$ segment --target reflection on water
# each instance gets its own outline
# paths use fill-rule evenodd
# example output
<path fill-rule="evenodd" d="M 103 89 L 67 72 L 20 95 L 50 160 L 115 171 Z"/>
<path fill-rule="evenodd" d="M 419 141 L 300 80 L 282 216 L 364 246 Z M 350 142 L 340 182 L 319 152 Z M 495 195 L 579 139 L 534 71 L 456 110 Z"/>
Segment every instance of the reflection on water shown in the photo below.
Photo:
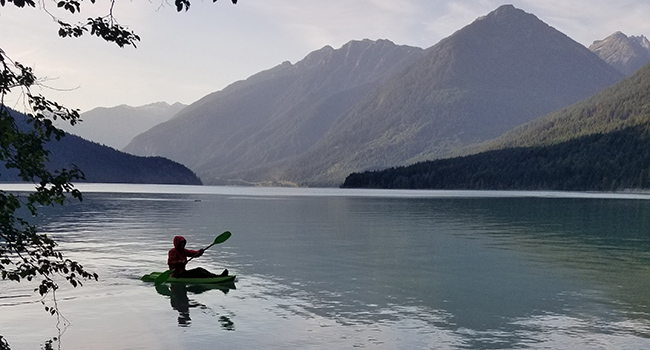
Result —
<path fill-rule="evenodd" d="M 553 193 L 529 197 L 522 195 L 470 196 L 466 194 L 423 197 L 346 196 L 333 189 L 332 194 L 284 195 L 280 190 L 250 189 L 228 189 L 227 194 L 89 193 L 83 203 L 72 203 L 64 208 L 47 208 L 40 220 L 70 256 L 100 274 L 100 282 L 60 293 L 72 324 L 65 336 L 74 348 L 109 348 L 100 341 L 114 338 L 111 329 L 118 329 L 125 342 L 110 348 L 205 348 L 216 344 L 239 348 L 327 348 L 546 349 L 650 349 L 650 203 L 647 199 L 599 196 L 577 198 Z M 233 232 L 232 238 L 191 262 L 212 270 L 225 267 L 240 277 L 236 290 L 196 290 L 194 286 L 172 285 L 153 293 L 151 284 L 138 281 L 142 274 L 166 268 L 166 254 L 173 236 L 182 235 L 192 242 L 209 242 L 224 229 Z M 37 301 L 23 285 L 0 283 L 0 329 L 6 334 L 30 335 L 33 320 L 40 320 L 42 311 L 30 312 Z M 82 336 L 85 331 L 94 334 L 93 339 Z"/>
<path fill-rule="evenodd" d="M 178 283 L 173 283 L 169 285 L 163 284 L 155 287 L 156 291 L 161 295 L 169 297 L 172 308 L 178 312 L 178 325 L 182 327 L 188 327 L 191 325 L 190 308 L 198 308 L 204 311 L 209 311 L 216 315 L 216 312 L 205 305 L 190 299 L 187 292 L 194 294 L 199 294 L 213 290 L 220 290 L 225 296 L 232 289 L 236 289 L 235 283 L 207 285 L 189 285 Z M 231 331 L 234 330 L 234 324 L 228 316 L 220 315 L 219 320 L 223 329 Z"/>

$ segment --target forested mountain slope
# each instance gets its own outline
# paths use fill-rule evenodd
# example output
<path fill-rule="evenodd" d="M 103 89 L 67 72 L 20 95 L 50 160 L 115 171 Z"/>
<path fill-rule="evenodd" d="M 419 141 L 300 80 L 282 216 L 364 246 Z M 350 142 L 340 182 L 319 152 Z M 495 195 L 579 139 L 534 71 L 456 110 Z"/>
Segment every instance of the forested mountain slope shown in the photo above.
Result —
<path fill-rule="evenodd" d="M 108 183 L 132 183 L 202 185 L 201 180 L 188 168 L 181 164 L 162 157 L 145 157 L 128 154 L 100 144 L 88 141 L 77 136 L 68 134 L 60 141 L 51 145 L 52 154 L 50 158 L 50 165 L 55 168 L 69 168 L 71 164 L 77 165 L 84 173 L 87 182 Z"/>
<path fill-rule="evenodd" d="M 51 141 L 44 146 L 50 151 L 49 162 L 46 163 L 49 169 L 60 169 L 64 168 L 71 169 L 73 164 L 83 171 L 86 179 L 81 181 L 104 183 L 136 183 L 169 184 L 201 185 L 200 179 L 188 168 L 176 162 L 160 157 L 143 157 L 131 155 L 81 138 L 75 135 L 67 134 L 59 141 Z M 14 169 L 6 169 L 0 162 L 0 182 L 17 182 L 21 181 Z M 12 112 L 17 123 L 24 130 L 29 130 L 30 126 L 25 123 L 25 116 L 16 112 Z"/>
<path fill-rule="evenodd" d="M 409 166 L 393 168 L 374 172 L 353 173 L 347 177 L 342 187 L 349 188 L 420 189 L 526 190 L 613 191 L 627 189 L 650 189 L 650 131 L 647 125 L 637 125 L 607 133 L 590 135 L 548 146 L 509 148 L 485 152 L 469 156 L 423 162 Z"/>
<path fill-rule="evenodd" d="M 344 183 L 344 187 L 401 188 L 456 189 L 600 190 L 643 189 L 650 188 L 650 65 L 646 65 L 634 75 L 590 98 L 584 100 L 570 107 L 524 125 L 498 138 L 483 145 L 484 152 L 470 156 L 424 162 L 412 166 L 389 169 L 382 171 L 351 174 Z"/>
<path fill-rule="evenodd" d="M 650 120 L 650 65 L 646 65 L 635 74 L 593 96 L 583 100 L 567 108 L 558 111 L 516 128 L 489 142 L 482 145 L 482 149 L 489 150 L 509 147 L 550 145 L 592 134 L 609 132 L 640 124 L 647 124 Z"/>

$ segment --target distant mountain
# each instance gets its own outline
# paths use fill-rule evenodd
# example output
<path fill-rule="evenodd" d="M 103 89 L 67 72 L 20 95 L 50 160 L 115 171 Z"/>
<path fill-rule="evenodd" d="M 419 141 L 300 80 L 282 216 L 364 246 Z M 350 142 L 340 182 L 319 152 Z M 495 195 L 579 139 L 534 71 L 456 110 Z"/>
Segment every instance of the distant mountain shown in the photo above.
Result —
<path fill-rule="evenodd" d="M 68 134 L 59 141 L 52 141 L 45 146 L 50 152 L 48 168 L 52 169 L 71 168 L 72 164 L 78 166 L 84 173 L 87 182 L 106 183 L 138 183 L 202 185 L 201 181 L 193 172 L 183 165 L 161 157 L 143 157 L 131 155 L 100 144 L 85 140 L 75 135 Z M 13 182 L 20 181 L 15 171 L 5 169 L 0 164 L 0 178 L 0 182 Z M 17 122 L 24 124 L 25 116 L 15 112 Z"/>
<path fill-rule="evenodd" d="M 382 168 L 452 155 L 465 146 L 491 139 L 510 129 L 591 95 L 623 78 L 621 74 L 587 49 L 528 13 L 507 4 L 480 18 L 424 52 L 414 48 L 397 46 L 387 41 L 352 42 L 337 50 L 327 47 L 311 54 L 295 65 L 285 64 L 232 85 L 189 106 L 174 119 L 138 136 L 126 149 L 134 154 L 166 156 L 189 166 L 207 183 L 244 182 L 330 186 L 340 184 L 348 173 L 360 170 Z"/>
<path fill-rule="evenodd" d="M 644 36 L 627 36 L 621 32 L 617 32 L 602 40 L 596 41 L 588 48 L 593 52 L 622 73 L 629 76 L 635 73 L 636 71 L 650 62 L 650 41 Z"/>
<path fill-rule="evenodd" d="M 518 189 L 541 190 L 591 190 L 608 191 L 626 189 L 650 189 L 650 83 L 650 65 L 646 65 L 634 75 L 599 93 L 572 106 L 521 126 L 483 145 L 484 152 L 470 156 L 419 163 L 408 167 L 395 168 L 382 171 L 350 174 L 343 187 L 457 189 Z"/>
<path fill-rule="evenodd" d="M 288 179 L 281 176 L 253 176 L 243 174 L 293 159 L 302 154 L 324 136 L 338 118 L 383 81 L 402 70 L 422 56 L 423 49 L 406 46 L 398 46 L 387 40 L 371 41 L 351 41 L 336 51 L 330 45 L 314 52 L 295 64 L 287 62 L 229 86 L 224 90 L 208 95 L 180 112 L 174 119 L 160 125 L 137 137 L 124 149 L 129 153 L 144 155 L 161 155 L 188 165 L 208 184 L 259 182 L 280 183 Z"/>
<path fill-rule="evenodd" d="M 51 145 L 52 153 L 50 160 L 51 165 L 56 168 L 67 167 L 74 163 L 83 171 L 88 182 L 107 183 L 134 183 L 201 185 L 201 180 L 189 169 L 181 164 L 162 157 L 144 157 L 131 155 L 99 144 L 87 141 L 75 135 L 67 135 L 57 144 Z"/>
<path fill-rule="evenodd" d="M 170 119 L 187 105 L 177 103 L 170 105 L 165 102 L 158 102 L 142 106 L 134 107 L 123 105 L 108 108 L 104 107 L 95 108 L 80 115 L 82 121 L 74 126 L 67 124 L 60 124 L 59 127 L 68 132 L 89 140 L 110 146 L 116 149 L 120 149 L 124 147 L 137 135 L 149 129 L 154 126 Z"/>

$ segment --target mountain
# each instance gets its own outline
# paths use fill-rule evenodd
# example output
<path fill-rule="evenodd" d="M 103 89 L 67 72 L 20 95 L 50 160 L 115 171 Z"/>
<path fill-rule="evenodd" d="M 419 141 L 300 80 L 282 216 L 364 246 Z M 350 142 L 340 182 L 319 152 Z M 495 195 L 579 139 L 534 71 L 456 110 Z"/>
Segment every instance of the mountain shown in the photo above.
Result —
<path fill-rule="evenodd" d="M 327 46 L 310 54 L 295 64 L 285 62 L 278 66 L 231 85 L 223 90 L 211 94 L 190 105 L 171 120 L 155 127 L 137 137 L 124 149 L 129 153 L 144 155 L 161 155 L 188 165 L 207 183 L 214 184 L 244 181 L 285 180 L 281 177 L 256 178 L 239 176 L 238 172 L 249 172 L 259 167 L 282 162 L 302 154 L 325 135 L 337 118 L 387 78 L 402 70 L 422 56 L 423 49 L 396 45 L 387 40 L 363 40 L 350 42 L 338 49 Z"/>
<path fill-rule="evenodd" d="M 160 157 L 143 157 L 131 155 L 97 143 L 85 140 L 75 135 L 67 134 L 59 141 L 51 141 L 44 147 L 51 152 L 47 166 L 51 169 L 71 168 L 73 164 L 79 167 L 85 175 L 85 181 L 99 183 L 136 183 L 202 185 L 200 179 L 188 168 L 176 162 Z M 0 182 L 16 182 L 21 181 L 13 169 L 5 170 L 0 173 Z M 19 126 L 26 128 L 26 116 L 14 112 L 14 116 Z M 2 165 L 0 169 L 5 169 Z"/>
<path fill-rule="evenodd" d="M 560 110 L 509 131 L 497 138 L 481 145 L 483 150 L 490 150 L 514 147 L 547 146 L 589 135 L 603 134 L 650 123 L 650 64 L 640 69 L 637 73 L 589 98 L 583 100 L 565 109 Z"/>
<path fill-rule="evenodd" d="M 628 76 L 632 75 L 639 69 L 650 62 L 650 41 L 644 36 L 627 36 L 621 32 L 617 32 L 602 40 L 596 41 L 588 48 L 593 52 L 622 73 Z"/>
<path fill-rule="evenodd" d="M 479 190 L 546 190 L 569 191 L 606 191 L 650 189 L 650 177 L 647 170 L 650 166 L 650 130 L 647 126 L 637 125 L 603 134 L 593 134 L 546 146 L 520 147 L 494 150 L 468 156 L 422 162 L 408 166 L 350 174 L 341 187 L 348 188 Z"/>
<path fill-rule="evenodd" d="M 401 188 L 455 189 L 582 190 L 609 191 L 627 189 L 650 189 L 650 84 L 650 63 L 632 76 L 593 96 L 562 110 L 521 126 L 483 145 L 482 149 L 487 151 L 470 156 L 424 162 L 407 167 L 396 168 L 383 171 L 351 174 L 344 183 L 344 187 Z"/>
<path fill-rule="evenodd" d="M 586 48 L 529 14 L 507 4 L 480 18 L 423 52 L 383 41 L 352 42 L 338 50 L 328 48 L 312 53 L 296 65 L 284 64 L 205 98 L 186 108 L 174 119 L 138 136 L 126 149 L 132 153 L 162 155 L 190 166 L 206 183 L 218 183 L 233 180 L 261 183 L 286 183 L 316 186 L 330 186 L 340 184 L 348 173 L 360 170 L 382 168 L 452 155 L 468 145 L 489 140 L 512 128 L 587 97 L 623 78 L 621 74 Z M 387 69 L 378 69 L 378 64 L 397 61 Z M 391 60 L 384 58 L 385 52 L 392 52 Z"/>
<path fill-rule="evenodd" d="M 89 140 L 103 144 L 118 149 L 125 147 L 135 136 L 149 129 L 154 126 L 170 119 L 187 105 L 175 102 L 172 106 L 165 102 L 158 102 L 142 106 L 134 107 L 123 105 L 108 108 L 102 107 L 95 108 L 80 115 L 82 122 L 73 126 L 64 123 L 57 126 L 67 132 Z"/>
<path fill-rule="evenodd" d="M 87 182 L 104 183 L 132 183 L 202 185 L 201 180 L 189 169 L 181 164 L 162 157 L 144 157 L 131 155 L 100 144 L 85 140 L 75 135 L 68 135 L 59 142 L 51 145 L 52 155 L 49 162 L 54 168 L 70 167 L 70 164 L 75 164 L 83 171 Z"/>
<path fill-rule="evenodd" d="M 427 50 L 425 57 L 355 106 L 353 110 L 343 116 L 332 134 L 336 136 L 324 141 L 308 157 L 323 159 L 318 174 L 338 174 L 337 178 L 322 176 L 320 178 L 335 180 L 345 172 L 388 167 L 454 155 L 464 146 L 493 138 L 514 127 L 584 98 L 621 79 L 621 75 L 584 47 L 541 21 L 536 17 L 508 4 L 475 21 Z"/>

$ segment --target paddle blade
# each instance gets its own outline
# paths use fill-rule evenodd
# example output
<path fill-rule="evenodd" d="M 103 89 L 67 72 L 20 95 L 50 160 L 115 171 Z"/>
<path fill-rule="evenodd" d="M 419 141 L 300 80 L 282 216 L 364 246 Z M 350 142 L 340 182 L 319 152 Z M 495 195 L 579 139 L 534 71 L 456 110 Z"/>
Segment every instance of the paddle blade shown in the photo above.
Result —
<path fill-rule="evenodd" d="M 174 270 L 167 270 L 159 275 L 155 280 L 154 282 L 155 286 L 159 286 L 167 281 L 170 277 Z"/>
<path fill-rule="evenodd" d="M 213 243 L 213 245 L 215 244 L 219 244 L 224 242 L 228 239 L 229 239 L 231 235 L 232 235 L 230 231 L 226 231 L 216 237 Z"/>

